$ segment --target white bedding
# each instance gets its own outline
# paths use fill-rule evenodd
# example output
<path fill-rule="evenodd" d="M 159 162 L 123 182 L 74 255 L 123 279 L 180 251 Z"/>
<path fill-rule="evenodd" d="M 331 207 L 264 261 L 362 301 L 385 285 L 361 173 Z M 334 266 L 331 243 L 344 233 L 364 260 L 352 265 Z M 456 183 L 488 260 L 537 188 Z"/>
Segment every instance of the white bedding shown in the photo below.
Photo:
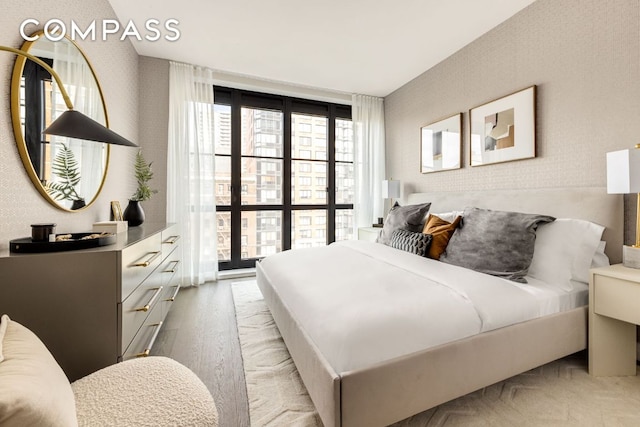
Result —
<path fill-rule="evenodd" d="M 338 374 L 361 369 L 398 357 L 484 332 L 586 304 L 586 285 L 570 293 L 528 277 L 529 283 L 525 285 L 421 257 L 376 243 L 361 241 L 344 241 L 320 248 L 294 250 L 273 255 L 264 259 L 261 264 L 265 276 L 290 312 Z"/>

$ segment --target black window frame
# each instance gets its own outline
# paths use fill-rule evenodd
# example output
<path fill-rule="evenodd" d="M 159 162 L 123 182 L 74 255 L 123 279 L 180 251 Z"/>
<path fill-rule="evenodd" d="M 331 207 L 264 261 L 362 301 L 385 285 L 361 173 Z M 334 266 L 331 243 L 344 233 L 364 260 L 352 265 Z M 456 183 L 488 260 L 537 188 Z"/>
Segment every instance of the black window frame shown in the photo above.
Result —
<path fill-rule="evenodd" d="M 216 205 L 217 212 L 231 212 L 231 260 L 219 261 L 219 270 L 255 267 L 255 262 L 262 257 L 242 259 L 241 240 L 242 227 L 234 227 L 233 224 L 241 224 L 242 211 L 282 211 L 281 236 L 281 251 L 291 249 L 292 237 L 292 224 L 293 210 L 327 210 L 326 241 L 327 245 L 335 240 L 336 210 L 353 210 L 353 204 L 336 204 L 336 158 L 335 153 L 336 119 L 352 120 L 351 105 L 346 105 L 250 91 L 220 86 L 213 86 L 215 104 L 229 105 L 231 109 L 231 154 L 214 154 L 231 158 L 231 205 Z M 243 107 L 279 110 L 283 112 L 283 162 L 282 205 L 249 205 L 241 203 L 241 163 L 243 156 L 241 152 L 241 111 Z M 327 117 L 327 160 L 308 160 L 309 163 L 322 162 L 327 164 L 327 196 L 325 204 L 292 204 L 291 192 L 292 162 L 292 140 L 291 114 L 307 114 Z"/>

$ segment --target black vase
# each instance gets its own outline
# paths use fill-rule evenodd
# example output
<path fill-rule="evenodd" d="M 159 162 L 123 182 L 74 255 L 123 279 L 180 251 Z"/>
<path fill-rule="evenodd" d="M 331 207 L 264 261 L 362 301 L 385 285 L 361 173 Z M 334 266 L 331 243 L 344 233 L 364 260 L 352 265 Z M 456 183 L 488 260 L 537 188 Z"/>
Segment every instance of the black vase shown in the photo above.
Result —
<path fill-rule="evenodd" d="M 129 202 L 123 213 L 123 219 L 128 222 L 129 227 L 139 226 L 144 222 L 145 216 L 144 212 L 141 205 L 139 201 L 129 200 Z"/>
<path fill-rule="evenodd" d="M 82 208 L 86 206 L 85 201 L 84 199 L 75 199 L 77 200 L 73 200 L 72 205 L 70 209 L 73 210 L 77 210 Z"/>

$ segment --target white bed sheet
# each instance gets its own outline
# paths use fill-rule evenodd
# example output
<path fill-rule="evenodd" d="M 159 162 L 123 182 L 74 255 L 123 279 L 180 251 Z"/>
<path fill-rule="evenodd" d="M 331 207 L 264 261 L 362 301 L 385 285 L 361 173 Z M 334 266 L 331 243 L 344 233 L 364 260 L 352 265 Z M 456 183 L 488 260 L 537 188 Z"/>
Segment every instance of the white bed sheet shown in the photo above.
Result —
<path fill-rule="evenodd" d="M 567 293 L 533 278 L 525 285 L 414 255 L 379 244 L 362 241 L 346 241 L 319 248 L 294 250 L 270 256 L 261 261 L 263 271 L 284 304 L 337 373 L 361 369 L 398 357 L 495 329 L 586 304 L 586 292 Z"/>

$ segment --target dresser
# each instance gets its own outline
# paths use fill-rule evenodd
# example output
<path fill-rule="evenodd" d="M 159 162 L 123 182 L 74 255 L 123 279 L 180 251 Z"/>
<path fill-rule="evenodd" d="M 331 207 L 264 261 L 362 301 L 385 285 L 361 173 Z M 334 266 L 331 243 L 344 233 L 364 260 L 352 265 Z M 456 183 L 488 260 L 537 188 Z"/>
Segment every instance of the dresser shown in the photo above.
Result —
<path fill-rule="evenodd" d="M 162 324 L 180 288 L 181 278 L 179 271 L 182 254 L 178 226 L 174 224 L 143 224 L 118 235 L 117 243 L 94 249 L 33 254 L 17 254 L 5 252 L 0 255 L 0 312 L 31 329 L 46 345 L 71 381 L 75 380 L 104 367 L 125 360 L 149 355 Z"/>

